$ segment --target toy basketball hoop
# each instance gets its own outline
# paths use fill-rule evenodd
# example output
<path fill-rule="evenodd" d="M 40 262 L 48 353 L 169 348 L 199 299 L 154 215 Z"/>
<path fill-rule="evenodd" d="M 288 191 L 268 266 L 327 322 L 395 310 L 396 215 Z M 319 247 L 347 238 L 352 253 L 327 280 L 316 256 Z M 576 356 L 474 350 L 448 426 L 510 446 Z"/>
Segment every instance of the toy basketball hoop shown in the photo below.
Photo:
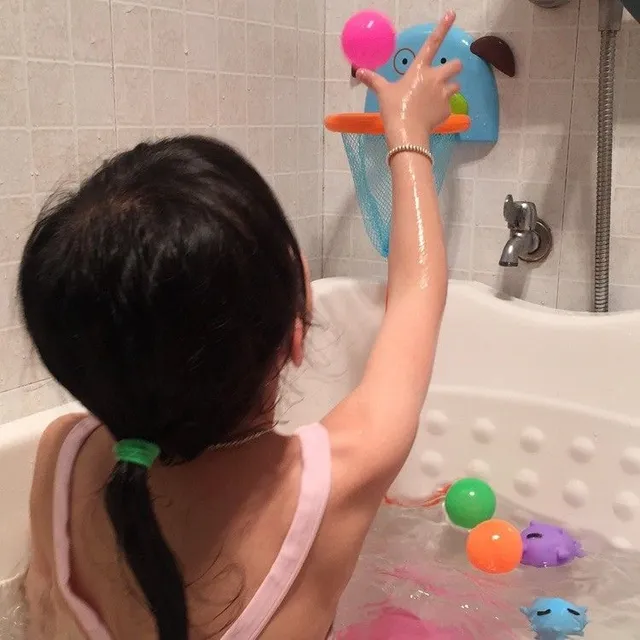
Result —
<path fill-rule="evenodd" d="M 365 228 L 372 243 L 378 252 L 384 257 L 388 256 L 392 200 L 391 177 L 386 161 L 388 149 L 384 135 L 384 127 L 380 113 L 345 113 L 326 116 L 325 127 L 328 131 L 341 133 L 354 182 L 357 198 L 362 212 Z M 430 138 L 430 149 L 434 159 L 434 175 L 437 191 L 441 189 L 451 156 L 452 149 L 458 134 L 469 129 L 471 122 L 469 116 L 460 114 L 452 114 L 434 130 Z"/>

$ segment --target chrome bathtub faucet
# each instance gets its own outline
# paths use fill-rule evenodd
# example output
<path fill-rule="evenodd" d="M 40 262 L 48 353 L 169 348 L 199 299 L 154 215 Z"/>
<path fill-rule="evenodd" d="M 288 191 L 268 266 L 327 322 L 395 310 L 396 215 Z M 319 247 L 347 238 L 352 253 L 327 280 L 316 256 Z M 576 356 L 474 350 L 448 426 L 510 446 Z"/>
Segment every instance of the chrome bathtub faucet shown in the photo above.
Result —
<path fill-rule="evenodd" d="M 503 212 L 510 232 L 510 236 L 504 247 L 498 264 L 503 267 L 517 267 L 520 260 L 527 262 L 540 262 L 547 258 L 552 248 L 552 237 L 551 230 L 545 222 L 538 218 L 536 205 L 532 202 L 520 201 L 515 201 L 510 193 L 505 200 Z"/>

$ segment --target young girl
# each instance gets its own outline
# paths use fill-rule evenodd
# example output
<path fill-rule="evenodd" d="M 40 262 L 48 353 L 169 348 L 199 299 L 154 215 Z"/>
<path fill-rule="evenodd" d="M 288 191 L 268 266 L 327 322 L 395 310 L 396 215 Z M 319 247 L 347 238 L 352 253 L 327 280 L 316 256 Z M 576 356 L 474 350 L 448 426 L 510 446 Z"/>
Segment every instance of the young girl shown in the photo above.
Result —
<path fill-rule="evenodd" d="M 448 13 L 400 83 L 390 84 L 371 72 L 359 71 L 359 78 L 379 95 L 388 140 L 393 181 L 393 219 L 386 314 L 362 380 L 353 393 L 318 423 L 301 428 L 292 439 L 273 432 L 279 372 L 289 362 L 299 366 L 311 311 L 306 270 L 297 243 L 273 194 L 255 170 L 232 149 L 206 138 L 187 137 L 140 145 L 108 162 L 75 193 L 46 207 L 27 244 L 20 269 L 20 292 L 28 331 L 50 373 L 88 409 L 90 416 L 69 415 L 51 424 L 40 441 L 31 498 L 32 556 L 26 582 L 31 638 L 112 640 L 263 639 L 321 640 L 329 635 L 339 598 L 351 575 L 364 538 L 384 494 L 410 451 L 429 382 L 447 285 L 446 260 L 428 146 L 430 130 L 447 117 L 460 62 L 429 66 L 455 17 Z"/>

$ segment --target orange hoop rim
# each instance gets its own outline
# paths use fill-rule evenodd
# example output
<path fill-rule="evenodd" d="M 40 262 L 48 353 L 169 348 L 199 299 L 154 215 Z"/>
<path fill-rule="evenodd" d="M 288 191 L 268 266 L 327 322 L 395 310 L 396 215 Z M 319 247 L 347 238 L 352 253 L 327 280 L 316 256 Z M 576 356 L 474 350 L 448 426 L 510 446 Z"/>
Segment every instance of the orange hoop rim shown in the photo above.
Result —
<path fill-rule="evenodd" d="M 327 116 L 324 123 L 327 130 L 331 132 L 349 134 L 384 135 L 384 127 L 382 119 L 379 113 L 342 113 Z M 433 130 L 433 134 L 454 134 L 463 132 L 469 129 L 471 122 L 469 115 L 455 114 L 451 114 L 444 122 Z"/>

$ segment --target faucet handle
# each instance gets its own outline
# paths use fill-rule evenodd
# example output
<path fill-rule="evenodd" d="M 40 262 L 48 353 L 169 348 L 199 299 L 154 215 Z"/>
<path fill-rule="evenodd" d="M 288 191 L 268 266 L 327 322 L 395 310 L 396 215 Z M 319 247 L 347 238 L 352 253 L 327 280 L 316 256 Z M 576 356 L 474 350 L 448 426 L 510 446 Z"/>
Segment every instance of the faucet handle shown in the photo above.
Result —
<path fill-rule="evenodd" d="M 504 217 L 510 229 L 521 230 L 534 230 L 538 218 L 536 205 L 532 202 L 522 201 L 514 201 L 513 196 L 509 193 L 505 199 L 503 211 Z"/>
<path fill-rule="evenodd" d="M 508 194 L 505 199 L 503 210 L 504 218 L 510 228 L 518 226 L 518 221 L 521 213 L 521 209 L 514 200 L 512 195 Z"/>

